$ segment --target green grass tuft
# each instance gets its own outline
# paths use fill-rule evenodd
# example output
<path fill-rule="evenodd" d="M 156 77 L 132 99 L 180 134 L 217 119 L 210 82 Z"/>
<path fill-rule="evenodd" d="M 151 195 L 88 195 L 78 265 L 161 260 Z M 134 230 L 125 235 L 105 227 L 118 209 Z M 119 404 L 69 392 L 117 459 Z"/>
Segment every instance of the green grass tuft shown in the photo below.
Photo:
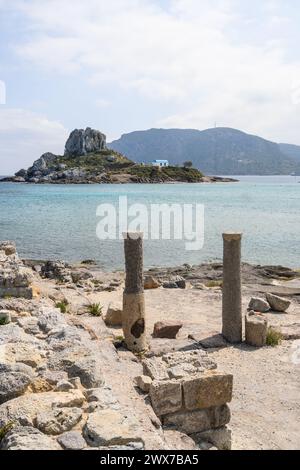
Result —
<path fill-rule="evenodd" d="M 88 312 L 93 316 L 100 317 L 102 314 L 103 307 L 98 303 L 93 303 L 88 306 Z"/>
<path fill-rule="evenodd" d="M 269 346 L 273 347 L 277 346 L 282 343 L 281 342 L 283 338 L 281 333 L 273 328 L 271 327 L 268 328 L 266 343 L 268 347 Z"/>
<path fill-rule="evenodd" d="M 13 428 L 14 424 L 13 422 L 10 422 L 4 425 L 5 426 L 0 427 L 0 442 L 2 441 L 9 431 Z"/>
<path fill-rule="evenodd" d="M 56 304 L 56 308 L 60 309 L 61 313 L 67 313 L 68 309 L 68 303 L 65 299 L 65 301 L 57 302 Z"/>

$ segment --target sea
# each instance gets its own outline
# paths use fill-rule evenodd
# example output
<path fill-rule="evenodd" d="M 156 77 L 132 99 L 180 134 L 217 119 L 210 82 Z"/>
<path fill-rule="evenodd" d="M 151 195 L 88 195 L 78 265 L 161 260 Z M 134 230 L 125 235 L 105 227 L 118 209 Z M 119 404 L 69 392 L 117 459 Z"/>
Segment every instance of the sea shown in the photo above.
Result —
<path fill-rule="evenodd" d="M 116 270 L 124 268 L 123 239 L 99 239 L 96 232 L 100 219 L 96 212 L 99 205 L 107 204 L 115 208 L 118 216 L 119 197 L 127 196 L 128 204 L 141 204 L 150 210 L 151 204 L 201 205 L 204 209 L 204 219 L 200 230 L 203 237 L 203 245 L 191 251 L 187 249 L 186 240 L 154 240 L 146 239 L 144 243 L 145 267 L 182 265 L 186 263 L 192 265 L 204 262 L 218 261 L 222 259 L 222 232 L 229 231 L 243 232 L 242 251 L 242 259 L 247 262 L 264 265 L 282 265 L 300 269 L 300 177 L 288 176 L 236 176 L 239 183 L 196 184 L 175 184 L 81 185 L 38 185 L 7 183 L 0 183 L 0 240 L 12 240 L 16 242 L 19 254 L 24 258 L 37 260 L 58 259 L 73 263 L 92 258 L 105 270 Z"/>

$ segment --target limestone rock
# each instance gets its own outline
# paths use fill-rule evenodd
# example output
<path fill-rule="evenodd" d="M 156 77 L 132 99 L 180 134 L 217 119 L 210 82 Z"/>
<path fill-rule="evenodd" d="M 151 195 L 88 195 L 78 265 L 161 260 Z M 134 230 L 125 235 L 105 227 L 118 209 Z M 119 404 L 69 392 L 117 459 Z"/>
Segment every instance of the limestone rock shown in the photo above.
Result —
<path fill-rule="evenodd" d="M 162 338 L 175 339 L 179 331 L 183 326 L 183 323 L 179 322 L 163 321 L 161 321 L 154 324 L 153 338 Z"/>
<path fill-rule="evenodd" d="M 51 385 L 56 385 L 58 382 L 67 380 L 68 376 L 68 374 L 64 371 L 56 371 L 46 370 L 46 371 L 42 373 L 42 377 Z"/>
<path fill-rule="evenodd" d="M 47 392 L 35 394 L 27 394 L 14 399 L 0 405 L 0 427 L 4 426 L 6 423 L 11 422 L 18 423 L 23 426 L 33 426 L 38 413 L 44 413 L 49 412 L 55 408 L 80 407 L 84 404 L 84 397 L 81 391 L 77 390 L 73 390 L 69 392 Z"/>
<path fill-rule="evenodd" d="M 121 305 L 114 304 L 110 304 L 107 311 L 104 321 L 107 326 L 118 327 L 122 326 L 122 318 L 123 310 L 121 306 Z"/>
<path fill-rule="evenodd" d="M 189 451 L 194 450 L 198 450 L 198 448 L 194 440 L 186 434 L 176 430 L 166 429 L 164 432 L 164 436 L 167 446 L 168 450 L 185 450 Z"/>
<path fill-rule="evenodd" d="M 52 435 L 57 435 L 70 430 L 81 420 L 82 414 L 82 410 L 79 408 L 56 408 L 49 411 L 38 413 L 35 422 L 37 428 L 45 434 Z"/>
<path fill-rule="evenodd" d="M 219 450 L 231 450 L 232 444 L 232 434 L 231 430 L 226 426 L 217 429 L 213 429 L 192 435 L 193 439 L 197 442 L 202 441 L 206 441 L 215 446 Z"/>
<path fill-rule="evenodd" d="M 5 255 L 8 256 L 15 254 L 16 254 L 16 246 L 14 242 L 10 241 L 3 241 L 1 242 L 0 243 L 0 251 L 4 251 Z"/>
<path fill-rule="evenodd" d="M 67 380 L 61 380 L 56 384 L 55 391 L 63 392 L 67 392 L 75 388 L 74 385 Z"/>
<path fill-rule="evenodd" d="M 252 310 L 256 312 L 266 313 L 267 312 L 270 310 L 270 306 L 268 302 L 266 302 L 266 300 L 260 298 L 254 297 L 250 299 L 249 306 L 249 310 Z"/>
<path fill-rule="evenodd" d="M 81 450 L 85 448 L 87 446 L 86 442 L 79 431 L 70 431 L 63 434 L 57 438 L 57 440 L 62 447 L 66 450 Z"/>
<path fill-rule="evenodd" d="M 154 357 L 156 358 L 150 358 L 146 359 L 142 362 L 143 366 L 144 375 L 148 375 L 151 379 L 156 380 L 161 380 L 168 379 L 169 377 L 164 363 L 162 359 L 158 358 Z"/>
<path fill-rule="evenodd" d="M 70 135 L 66 143 L 65 150 L 65 156 L 81 156 L 86 154 L 100 151 L 106 149 L 106 136 L 100 132 L 96 130 L 89 128 L 84 129 L 75 129 Z"/>
<path fill-rule="evenodd" d="M 38 430 L 30 426 L 23 427 L 18 426 L 11 429 L 7 434 L 1 442 L 0 450 L 9 450 L 13 451 L 22 450 L 61 450 L 61 448 L 57 442 L 50 437 L 45 435 Z"/>
<path fill-rule="evenodd" d="M 268 322 L 265 316 L 261 314 L 258 314 L 251 310 L 245 317 L 245 332 L 246 344 L 257 347 L 262 347 L 266 345 L 267 334 L 268 328 Z"/>
<path fill-rule="evenodd" d="M 152 406 L 157 416 L 160 416 L 175 412 L 181 409 L 182 405 L 182 391 L 180 382 L 173 380 L 167 380 L 165 381 L 155 381 L 150 385 L 150 389 L 149 394 L 151 400 Z"/>
<path fill-rule="evenodd" d="M 0 363 L 0 404 L 6 402 L 23 394 L 27 389 L 30 384 L 33 380 L 30 368 L 26 368 L 26 366 L 16 365 L 11 365 Z"/>
<path fill-rule="evenodd" d="M 68 373 L 70 377 L 79 377 L 83 386 L 87 388 L 99 387 L 104 384 L 104 380 L 101 368 L 100 369 L 101 362 L 100 358 L 94 357 L 89 357 L 91 358 L 86 358 L 78 361 L 71 365 L 68 369 Z"/>
<path fill-rule="evenodd" d="M 47 261 L 41 268 L 41 275 L 46 278 L 51 279 L 57 280 L 61 282 L 72 282 L 70 271 L 67 264 L 61 261 Z"/>
<path fill-rule="evenodd" d="M 152 276 L 146 276 L 144 280 L 144 289 L 147 290 L 156 289 L 160 287 L 161 285 L 160 281 L 158 280 Z"/>
<path fill-rule="evenodd" d="M 267 300 L 270 305 L 272 310 L 279 312 L 285 313 L 289 307 L 290 307 L 291 303 L 290 301 L 281 297 L 268 293 L 266 295 Z"/>
<path fill-rule="evenodd" d="M 97 410 L 113 409 L 115 410 L 121 408 L 112 390 L 108 385 L 103 387 L 86 390 L 84 393 L 88 402 L 92 404 L 89 408 L 90 412 Z"/>
<path fill-rule="evenodd" d="M 33 368 L 35 368 L 46 362 L 45 355 L 46 357 L 46 352 L 38 348 L 37 345 L 20 343 L 10 343 L 5 346 L 5 357 L 8 362 L 13 363 L 21 363 Z"/>
<path fill-rule="evenodd" d="M 224 405 L 232 400 L 233 376 L 229 374 L 224 374 L 214 371 L 189 378 L 184 379 L 182 386 L 183 386 L 184 403 L 187 410 L 192 410 L 209 408 Z"/>
<path fill-rule="evenodd" d="M 146 393 L 149 393 L 152 380 L 149 376 L 142 375 L 136 377 L 135 380 L 137 387 L 142 391 Z"/>
<path fill-rule="evenodd" d="M 200 432 L 222 427 L 229 423 L 230 419 L 230 411 L 228 405 L 222 405 L 224 406 L 206 409 L 190 411 L 180 411 L 163 417 L 163 424 L 166 426 L 174 426 L 176 429 L 189 435 Z"/>
<path fill-rule="evenodd" d="M 84 436 L 88 443 L 93 447 L 117 445 L 125 445 L 133 442 L 144 443 L 139 431 L 138 423 L 132 418 L 123 415 L 117 411 L 113 410 L 101 410 L 89 415 L 87 422 L 84 428 Z"/>
<path fill-rule="evenodd" d="M 284 340 L 296 340 L 300 339 L 300 323 L 294 323 L 280 328 L 280 331 Z"/>
<path fill-rule="evenodd" d="M 165 362 L 168 368 L 180 365 L 188 364 L 193 365 L 195 369 L 195 373 L 204 370 L 212 370 L 217 368 L 216 362 L 212 360 L 206 351 L 199 349 L 195 350 L 187 351 L 181 351 L 167 354 L 162 357 L 163 362 Z"/>
<path fill-rule="evenodd" d="M 58 309 L 53 308 L 49 308 L 43 307 L 45 308 L 41 308 L 41 312 L 38 318 L 38 325 L 41 330 L 45 333 L 48 333 L 55 328 L 56 330 L 60 325 L 60 327 L 65 326 L 67 325 L 66 321 L 59 311 Z"/>

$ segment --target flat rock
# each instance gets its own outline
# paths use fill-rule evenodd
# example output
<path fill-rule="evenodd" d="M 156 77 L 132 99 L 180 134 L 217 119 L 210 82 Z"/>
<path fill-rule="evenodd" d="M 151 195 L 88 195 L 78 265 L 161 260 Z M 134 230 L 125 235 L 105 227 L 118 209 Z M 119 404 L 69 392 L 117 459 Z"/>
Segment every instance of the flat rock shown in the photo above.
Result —
<path fill-rule="evenodd" d="M 179 331 L 183 326 L 182 322 L 161 321 L 154 324 L 153 338 L 160 338 L 175 339 Z"/>
<path fill-rule="evenodd" d="M 91 412 L 96 410 L 115 409 L 115 410 L 121 408 L 112 390 L 108 385 L 103 387 L 90 389 L 85 391 L 84 393 L 88 402 L 90 405 L 89 410 Z"/>
<path fill-rule="evenodd" d="M 7 433 L 7 434 L 1 442 L 0 450 L 10 450 L 14 451 L 19 450 L 61 450 L 60 446 L 55 440 L 36 429 L 30 426 L 23 427 L 17 426 Z"/>
<path fill-rule="evenodd" d="M 57 435 L 70 430 L 81 420 L 82 416 L 82 410 L 79 408 L 56 408 L 46 412 L 38 413 L 35 422 L 37 428 L 45 434 L 50 435 Z"/>
<path fill-rule="evenodd" d="M 292 324 L 280 327 L 280 331 L 284 340 L 296 340 L 300 339 L 300 323 L 296 323 Z"/>
<path fill-rule="evenodd" d="M 125 445 L 132 442 L 145 443 L 140 435 L 140 430 L 137 422 L 131 418 L 123 415 L 117 411 L 113 410 L 100 410 L 102 411 L 97 411 L 89 415 L 87 422 L 84 428 L 84 436 L 90 446 L 95 447 L 117 445 Z"/>
<path fill-rule="evenodd" d="M 215 332 L 208 336 L 203 337 L 203 335 L 199 334 L 193 334 L 189 335 L 189 338 L 197 342 L 202 348 L 207 349 L 218 349 L 225 348 L 229 345 L 225 339 L 221 334 Z"/>
<path fill-rule="evenodd" d="M 87 445 L 86 442 L 79 431 L 70 431 L 63 434 L 57 438 L 57 440 L 62 447 L 66 450 L 80 450 L 84 449 Z"/>
<path fill-rule="evenodd" d="M 266 296 L 267 300 L 270 305 L 272 310 L 275 311 L 285 313 L 290 306 L 291 305 L 291 301 L 288 300 L 270 293 L 267 293 Z"/>
<path fill-rule="evenodd" d="M 6 423 L 11 422 L 18 423 L 23 426 L 33 426 L 38 413 L 49 412 L 55 408 L 80 407 L 83 405 L 85 398 L 81 391 L 77 390 L 73 390 L 69 392 L 46 392 L 34 394 L 27 394 L 14 399 L 0 405 L 0 427 L 5 425 Z"/>

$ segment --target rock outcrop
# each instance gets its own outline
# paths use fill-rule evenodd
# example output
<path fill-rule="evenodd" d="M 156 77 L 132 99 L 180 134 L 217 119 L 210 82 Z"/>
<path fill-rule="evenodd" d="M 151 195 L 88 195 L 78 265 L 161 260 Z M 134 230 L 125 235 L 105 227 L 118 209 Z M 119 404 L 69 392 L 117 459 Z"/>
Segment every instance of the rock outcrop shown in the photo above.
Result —
<path fill-rule="evenodd" d="M 81 129 L 76 129 L 72 131 L 66 143 L 65 148 L 65 156 L 78 156 L 87 155 L 88 153 L 92 153 L 104 150 L 106 149 L 106 136 L 102 133 L 100 131 L 94 130 L 88 127 L 85 130 Z"/>

